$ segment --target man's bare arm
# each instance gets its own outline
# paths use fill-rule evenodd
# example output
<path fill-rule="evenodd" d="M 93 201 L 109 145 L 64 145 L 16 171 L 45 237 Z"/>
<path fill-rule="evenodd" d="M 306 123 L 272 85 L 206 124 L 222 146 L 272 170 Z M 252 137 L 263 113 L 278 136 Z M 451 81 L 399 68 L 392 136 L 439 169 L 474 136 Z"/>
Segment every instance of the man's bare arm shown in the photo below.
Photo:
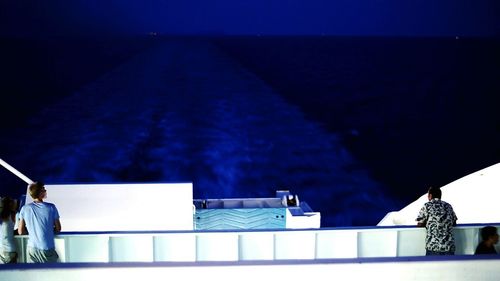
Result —
<path fill-rule="evenodd" d="M 18 225 L 18 234 L 22 235 L 27 233 L 25 225 L 25 223 L 24 219 L 20 219 Z"/>
<path fill-rule="evenodd" d="M 55 233 L 59 233 L 61 230 L 61 224 L 59 219 L 56 219 L 54 223 L 54 231 Z"/>

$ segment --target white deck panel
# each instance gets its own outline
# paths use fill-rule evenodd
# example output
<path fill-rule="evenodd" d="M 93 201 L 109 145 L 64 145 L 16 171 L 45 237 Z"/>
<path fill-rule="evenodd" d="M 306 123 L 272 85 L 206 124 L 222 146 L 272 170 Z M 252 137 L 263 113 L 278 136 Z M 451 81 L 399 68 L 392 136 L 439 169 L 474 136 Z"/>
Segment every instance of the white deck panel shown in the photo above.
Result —
<path fill-rule="evenodd" d="M 46 202 L 54 203 L 58 209 L 63 232 L 131 231 L 155 231 L 178 230 L 193 230 L 193 188 L 192 183 L 159 183 L 151 184 L 145 183 L 143 184 L 76 184 L 46 185 L 47 195 Z M 26 199 L 27 203 L 33 201 L 28 193 Z"/>

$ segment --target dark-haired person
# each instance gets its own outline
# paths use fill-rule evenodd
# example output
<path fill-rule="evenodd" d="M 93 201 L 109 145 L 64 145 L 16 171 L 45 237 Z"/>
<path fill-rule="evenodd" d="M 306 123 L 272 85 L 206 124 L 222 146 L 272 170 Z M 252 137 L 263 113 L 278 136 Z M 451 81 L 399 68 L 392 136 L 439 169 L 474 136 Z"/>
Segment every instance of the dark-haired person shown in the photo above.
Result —
<path fill-rule="evenodd" d="M 482 240 L 478 245 L 475 251 L 475 254 L 498 254 L 495 248 L 495 244 L 497 244 L 499 240 L 499 236 L 497 230 L 497 228 L 493 226 L 486 226 L 481 229 L 481 236 Z"/>
<path fill-rule="evenodd" d="M 28 186 L 29 194 L 33 198 L 33 202 L 23 206 L 20 212 L 18 230 L 19 234 L 25 234 L 27 228 L 29 236 L 27 254 L 27 260 L 31 263 L 57 262 L 59 257 L 55 249 L 55 243 L 54 239 L 55 233 L 61 232 L 61 225 L 57 208 L 54 204 L 42 201 L 46 198 L 47 192 L 42 182 L 34 182 Z"/>
<path fill-rule="evenodd" d="M 1 199 L 0 224 L 1 241 L 0 248 L 0 263 L 17 263 L 17 256 L 16 246 L 14 240 L 14 225 L 16 212 L 17 202 L 9 197 L 5 197 Z"/>
<path fill-rule="evenodd" d="M 442 193 L 440 187 L 430 187 L 428 191 L 428 200 L 421 209 L 416 220 L 418 226 L 426 227 L 426 255 L 454 255 L 455 249 L 455 241 L 453 233 L 453 229 L 456 224 L 457 217 L 451 205 L 441 199 Z"/>

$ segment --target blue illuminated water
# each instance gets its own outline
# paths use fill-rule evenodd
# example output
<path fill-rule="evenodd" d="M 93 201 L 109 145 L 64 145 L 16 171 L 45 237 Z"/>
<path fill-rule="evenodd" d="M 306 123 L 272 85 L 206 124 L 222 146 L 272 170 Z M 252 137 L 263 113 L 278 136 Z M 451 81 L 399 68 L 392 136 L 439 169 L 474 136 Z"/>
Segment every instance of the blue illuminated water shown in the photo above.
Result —
<path fill-rule="evenodd" d="M 2 158 L 33 179 L 41 179 L 48 183 L 96 182 L 193 182 L 195 198 L 272 197 L 276 189 L 289 189 L 322 214 L 322 226 L 374 225 L 389 211 L 399 209 L 424 193 L 428 184 L 443 184 L 498 161 L 499 116 L 496 112 L 498 57 L 494 51 L 498 41 L 457 41 L 448 39 L 273 37 L 239 38 L 177 38 L 107 42 L 91 41 L 84 44 L 61 40 L 38 45 L 43 50 L 18 42 L 12 43 L 11 53 L 9 65 L 15 68 L 10 78 L 2 81 L 4 92 L 15 93 L 8 104 L 3 106 Z M 26 185 L 3 170 L 0 174 L 6 193 L 15 194 Z"/>

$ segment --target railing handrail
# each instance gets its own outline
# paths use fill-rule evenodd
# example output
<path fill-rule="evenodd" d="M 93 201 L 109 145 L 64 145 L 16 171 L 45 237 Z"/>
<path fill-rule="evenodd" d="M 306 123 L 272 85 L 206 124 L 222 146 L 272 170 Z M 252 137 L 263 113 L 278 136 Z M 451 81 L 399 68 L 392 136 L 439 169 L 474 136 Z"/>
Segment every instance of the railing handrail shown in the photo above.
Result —
<path fill-rule="evenodd" d="M 80 232 L 61 232 L 55 236 L 82 235 L 117 235 L 150 234 L 159 234 L 182 233 L 215 233 L 219 232 L 224 233 L 233 232 L 237 233 L 258 232 L 290 232 L 313 231 L 323 231 L 364 230 L 362 231 L 370 230 L 377 231 L 375 230 L 406 229 L 424 229 L 422 227 L 407 225 L 400 225 L 398 226 L 355 226 L 335 227 L 331 227 L 296 229 L 280 229 L 276 228 L 262 229 L 224 229 L 218 230 L 214 229 L 208 230 L 172 230 L 150 231 L 102 231 Z M 495 223 L 462 224 L 454 226 L 455 229 L 473 228 L 482 227 L 490 225 L 495 226 L 500 226 L 500 221 Z M 17 235 L 14 237 L 22 237 L 25 235 Z"/>

